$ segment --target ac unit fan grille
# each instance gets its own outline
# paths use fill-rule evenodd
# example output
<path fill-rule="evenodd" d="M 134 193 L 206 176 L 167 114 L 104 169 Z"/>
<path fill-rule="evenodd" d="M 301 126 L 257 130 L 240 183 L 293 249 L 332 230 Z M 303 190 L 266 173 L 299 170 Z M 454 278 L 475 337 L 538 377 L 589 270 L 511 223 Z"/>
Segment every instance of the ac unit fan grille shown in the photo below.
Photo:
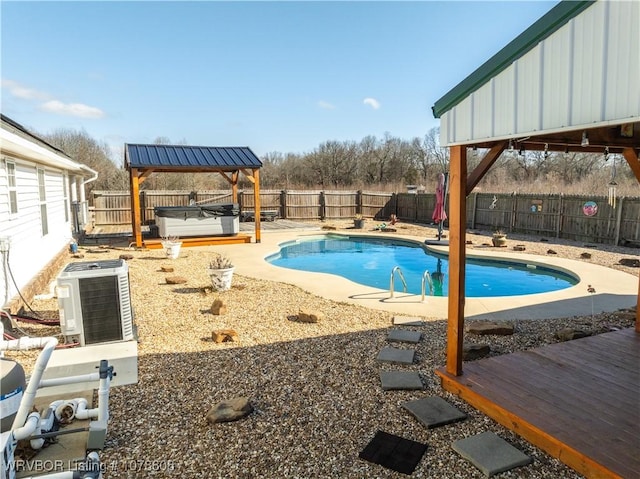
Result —
<path fill-rule="evenodd" d="M 122 340 L 122 326 L 120 316 L 120 301 L 118 285 L 118 278 L 114 276 L 98 277 L 79 279 L 79 290 L 82 301 L 81 307 L 83 320 L 84 340 L 85 344 L 90 344 Z"/>

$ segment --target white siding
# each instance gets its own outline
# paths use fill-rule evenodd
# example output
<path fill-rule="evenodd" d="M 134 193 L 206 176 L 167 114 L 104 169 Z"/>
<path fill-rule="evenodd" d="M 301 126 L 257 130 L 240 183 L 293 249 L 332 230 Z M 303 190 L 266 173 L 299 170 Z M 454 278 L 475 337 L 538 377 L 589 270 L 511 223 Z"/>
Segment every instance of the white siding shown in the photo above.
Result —
<path fill-rule="evenodd" d="M 448 145 L 492 138 L 525 136 L 543 131 L 556 131 L 564 128 L 622 123 L 640 120 L 640 1 L 600 1 L 589 7 L 458 104 L 442 115 L 441 144 Z"/>
<path fill-rule="evenodd" d="M 40 218 L 40 206 L 38 190 L 37 168 L 43 166 L 21 159 L 15 159 L 16 169 L 16 182 L 18 194 L 18 215 L 9 218 L 6 198 L 0 201 L 0 236 L 10 238 L 10 250 L 8 255 L 10 271 L 1 271 L 3 262 L 0 262 L 0 307 L 17 294 L 13 280 L 22 288 L 63 248 L 70 242 L 72 229 L 70 223 L 65 221 L 62 170 L 44 166 L 47 202 L 49 233 L 42 237 Z M 6 173 L 3 166 L 0 175 L 0 196 L 6 196 Z M 5 285 L 5 275 L 10 279 Z"/>

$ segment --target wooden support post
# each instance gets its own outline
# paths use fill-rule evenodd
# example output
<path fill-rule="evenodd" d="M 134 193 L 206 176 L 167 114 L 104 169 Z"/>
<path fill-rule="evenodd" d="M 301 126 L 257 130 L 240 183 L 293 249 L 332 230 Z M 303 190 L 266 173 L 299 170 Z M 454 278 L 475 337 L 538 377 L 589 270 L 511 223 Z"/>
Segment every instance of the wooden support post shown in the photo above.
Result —
<path fill-rule="evenodd" d="M 261 243 L 261 209 L 260 192 L 259 169 L 254 169 L 252 172 L 253 183 L 254 189 L 254 209 L 255 215 L 254 219 L 255 235 L 255 239 L 256 243 Z"/>
<path fill-rule="evenodd" d="M 448 303 L 447 344 L 447 358 L 446 369 L 448 373 L 457 376 L 462 375 L 462 367 L 464 328 L 465 283 L 466 203 L 467 174 L 466 153 L 466 146 L 452 146 L 450 150 L 450 191 L 449 234 L 449 280 Z"/>
<path fill-rule="evenodd" d="M 137 247 L 142 247 L 141 217 L 140 214 L 140 201 L 139 178 L 139 170 L 135 168 L 131 168 L 130 173 L 131 214 L 132 222 L 132 235 Z"/>
<path fill-rule="evenodd" d="M 232 193 L 232 202 L 234 203 L 238 203 L 238 189 L 239 171 L 235 170 L 237 171 L 232 172 L 231 179 L 232 179 L 231 183 Z"/>

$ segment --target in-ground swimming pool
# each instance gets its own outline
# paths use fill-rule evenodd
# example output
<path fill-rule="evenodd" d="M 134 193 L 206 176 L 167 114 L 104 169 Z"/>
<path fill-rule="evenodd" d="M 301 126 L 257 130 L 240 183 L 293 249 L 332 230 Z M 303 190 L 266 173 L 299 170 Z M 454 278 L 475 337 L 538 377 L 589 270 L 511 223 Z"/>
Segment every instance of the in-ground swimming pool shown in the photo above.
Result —
<path fill-rule="evenodd" d="M 400 240 L 327 235 L 320 237 L 311 237 L 282 244 L 279 252 L 265 259 L 273 265 L 296 270 L 327 273 L 338 275 L 360 284 L 380 289 L 389 290 L 391 271 L 399 265 L 407 284 L 407 292 L 420 295 L 424 271 L 429 270 L 434 286 L 434 296 L 447 296 L 448 286 L 448 261 L 446 256 L 434 254 L 418 243 Z M 520 295 L 550 292 L 570 287 L 578 283 L 578 278 L 566 272 L 542 266 L 509 261 L 467 258 L 465 274 L 465 296 L 470 297 L 491 297 Z M 394 290 L 403 291 L 402 281 L 396 275 Z"/>

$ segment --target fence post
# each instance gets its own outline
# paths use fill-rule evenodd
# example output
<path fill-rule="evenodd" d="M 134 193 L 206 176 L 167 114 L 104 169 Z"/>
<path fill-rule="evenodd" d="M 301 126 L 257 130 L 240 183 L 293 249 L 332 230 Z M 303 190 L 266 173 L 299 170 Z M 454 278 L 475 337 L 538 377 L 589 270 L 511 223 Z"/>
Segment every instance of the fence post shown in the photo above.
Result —
<path fill-rule="evenodd" d="M 143 191 L 140 191 L 140 206 L 141 212 L 140 210 L 141 220 L 141 225 L 143 225 L 147 224 L 147 213 L 146 209 L 147 203 L 147 194 L 145 190 L 141 190 Z"/>
<path fill-rule="evenodd" d="M 287 194 L 286 190 L 281 190 L 280 197 L 280 210 L 281 218 L 286 219 L 287 217 L 287 204 L 286 197 L 287 199 Z"/>
<path fill-rule="evenodd" d="M 323 189 L 320 193 L 319 199 L 320 205 L 320 219 L 325 221 L 326 215 L 325 194 Z"/>
<path fill-rule="evenodd" d="M 477 193 L 473 193 L 472 205 L 471 220 L 471 224 L 470 228 L 475 230 L 475 222 L 477 207 L 477 199 L 478 193 L 476 192 Z"/>
<path fill-rule="evenodd" d="M 510 228 L 510 232 L 513 232 L 514 229 L 516 224 L 517 208 L 517 193 L 513 192 L 512 196 L 511 205 L 511 211 Z"/>
<path fill-rule="evenodd" d="M 563 217 L 563 210 L 564 206 L 563 195 L 561 192 L 559 195 L 559 207 L 556 226 L 556 238 L 560 238 L 560 234 Z"/>
<path fill-rule="evenodd" d="M 619 243 L 622 212 L 624 199 L 626 197 L 619 197 L 617 207 L 618 209 L 616 217 L 615 231 L 614 240 L 614 246 L 617 246 Z"/>
<path fill-rule="evenodd" d="M 362 190 L 357 190 L 356 195 L 356 214 L 363 214 L 363 195 Z"/>

